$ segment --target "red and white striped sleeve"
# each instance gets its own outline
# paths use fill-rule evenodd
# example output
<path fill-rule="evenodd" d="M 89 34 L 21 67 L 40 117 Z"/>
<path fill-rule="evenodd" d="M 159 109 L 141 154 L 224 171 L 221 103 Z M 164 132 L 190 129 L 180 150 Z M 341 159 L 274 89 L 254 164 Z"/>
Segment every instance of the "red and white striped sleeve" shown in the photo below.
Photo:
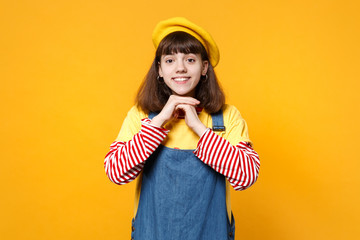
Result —
<path fill-rule="evenodd" d="M 169 131 L 165 129 L 156 127 L 150 124 L 151 120 L 147 118 L 141 120 L 142 125 L 140 131 L 136 134 L 135 134 L 131 140 L 126 142 L 120 141 L 115 141 L 110 145 L 110 150 L 105 157 L 104 164 L 105 171 L 110 180 L 115 183 L 120 185 L 128 183 L 135 179 L 140 173 L 144 166 L 144 163 L 166 137 Z"/>
<path fill-rule="evenodd" d="M 234 146 L 230 144 L 230 142 L 216 134 L 211 129 L 207 129 L 198 142 L 197 149 L 193 152 L 201 161 L 213 168 L 213 169 L 226 177 L 235 190 L 244 190 L 246 189 L 256 182 L 259 173 L 260 163 L 258 154 L 252 149 L 251 145 L 246 142 L 241 142 Z"/>

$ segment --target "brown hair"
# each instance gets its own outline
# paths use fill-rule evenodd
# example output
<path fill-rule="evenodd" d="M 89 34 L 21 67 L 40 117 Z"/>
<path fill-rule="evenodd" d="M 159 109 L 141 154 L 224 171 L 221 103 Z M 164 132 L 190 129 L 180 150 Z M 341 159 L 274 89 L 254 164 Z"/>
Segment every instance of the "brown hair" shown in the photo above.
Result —
<path fill-rule="evenodd" d="M 159 67 L 161 56 L 170 54 L 179 53 L 189 54 L 188 53 L 200 54 L 203 61 L 209 61 L 207 53 L 203 45 L 194 37 L 184 32 L 172 32 L 162 40 L 157 48 L 155 58 L 139 89 L 136 99 L 136 103 L 146 112 L 152 111 L 155 112 L 161 111 L 172 93 L 171 89 L 159 77 Z M 209 62 L 207 73 L 207 78 L 201 77 L 201 79 L 196 87 L 195 98 L 201 102 L 200 107 L 203 107 L 207 112 L 212 113 L 219 111 L 225 103 L 225 96 L 219 84 L 213 68 Z"/>

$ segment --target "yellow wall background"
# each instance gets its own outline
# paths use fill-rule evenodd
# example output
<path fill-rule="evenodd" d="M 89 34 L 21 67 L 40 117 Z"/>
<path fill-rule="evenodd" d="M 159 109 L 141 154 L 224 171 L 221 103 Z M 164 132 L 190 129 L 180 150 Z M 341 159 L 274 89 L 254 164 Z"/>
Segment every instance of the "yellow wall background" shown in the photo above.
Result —
<path fill-rule="evenodd" d="M 137 89 L 151 63 L 154 51 L 151 39 L 152 30 L 158 21 L 175 16 L 184 16 L 208 30 L 219 44 L 221 59 L 216 71 L 227 94 L 228 102 L 237 106 L 248 123 L 251 137 L 262 160 L 260 178 L 252 188 L 243 192 L 232 192 L 232 204 L 236 222 L 236 239 L 300 240 L 307 239 L 359 239 L 360 164 L 359 151 L 359 75 L 360 9 L 358 1 L 341 0 L 265 1 L 155 1 L 92 1 L 86 0 L 44 1 L 3 1 L 0 6 L 0 76 L 1 158 L 0 239 L 129 239 L 132 213 L 134 184 L 119 187 L 108 180 L 103 169 L 103 159 L 111 143 L 117 135 L 126 113 L 131 106 Z"/>

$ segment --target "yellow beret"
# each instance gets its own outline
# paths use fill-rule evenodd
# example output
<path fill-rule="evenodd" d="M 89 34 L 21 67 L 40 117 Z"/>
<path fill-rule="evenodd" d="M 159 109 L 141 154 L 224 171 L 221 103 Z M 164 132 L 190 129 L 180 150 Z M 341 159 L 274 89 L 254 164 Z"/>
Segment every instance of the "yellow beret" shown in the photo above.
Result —
<path fill-rule="evenodd" d="M 211 64 L 214 68 L 218 64 L 220 55 L 219 56 L 219 51 L 217 46 L 214 40 L 208 32 L 199 26 L 182 17 L 176 17 L 162 21 L 157 24 L 153 32 L 152 39 L 156 50 L 162 39 L 172 32 L 180 31 L 185 32 L 191 35 L 201 42 L 205 48 L 207 52 Z"/>

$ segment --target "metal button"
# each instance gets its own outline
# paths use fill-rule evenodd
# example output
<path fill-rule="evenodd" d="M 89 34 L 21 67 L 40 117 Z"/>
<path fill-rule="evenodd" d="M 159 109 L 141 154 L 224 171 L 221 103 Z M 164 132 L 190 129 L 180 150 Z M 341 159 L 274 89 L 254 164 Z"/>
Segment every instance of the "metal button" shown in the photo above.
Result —
<path fill-rule="evenodd" d="M 134 225 L 133 227 L 132 225 L 132 231 L 136 230 L 135 229 Z"/>
<path fill-rule="evenodd" d="M 229 232 L 229 236 L 232 237 L 233 235 L 233 233 L 231 232 Z"/>

